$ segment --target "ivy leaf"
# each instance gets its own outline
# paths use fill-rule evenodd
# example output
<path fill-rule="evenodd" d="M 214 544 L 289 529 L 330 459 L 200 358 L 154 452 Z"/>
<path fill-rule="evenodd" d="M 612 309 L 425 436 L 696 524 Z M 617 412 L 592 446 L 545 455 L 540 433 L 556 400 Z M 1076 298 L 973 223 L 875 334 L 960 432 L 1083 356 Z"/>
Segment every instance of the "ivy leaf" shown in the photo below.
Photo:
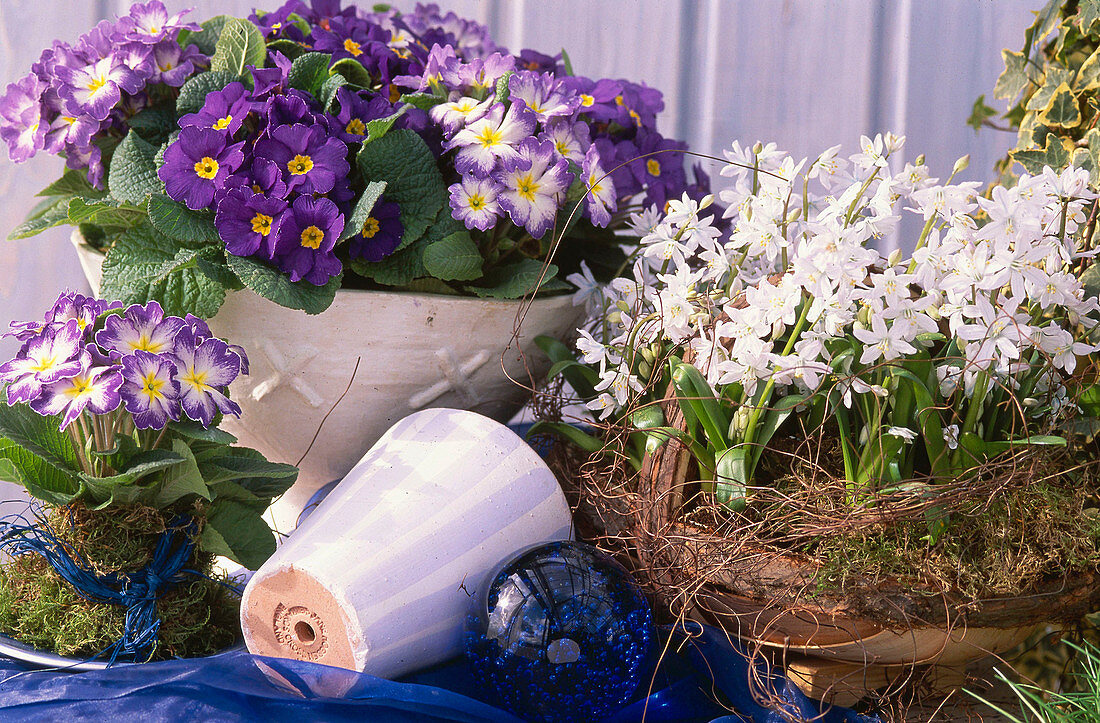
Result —
<path fill-rule="evenodd" d="M 208 93 L 222 89 L 238 78 L 228 71 L 213 71 L 198 74 L 187 80 L 181 88 L 176 104 L 177 114 L 181 116 L 201 110 Z"/>
<path fill-rule="evenodd" d="M 204 318 L 212 317 L 224 302 L 225 288 L 197 268 L 199 258 L 215 258 L 221 251 L 219 247 L 185 248 L 147 223 L 112 236 L 113 244 L 104 261 L 101 294 L 104 298 L 120 300 L 127 304 L 157 300 L 169 315 L 183 316 L 192 313 Z"/>
<path fill-rule="evenodd" d="M 1039 121 L 1048 125 L 1056 125 L 1065 128 L 1077 127 L 1081 122 L 1081 115 L 1078 101 L 1066 83 L 1062 83 L 1056 91 L 1048 108 L 1039 114 Z"/>
<path fill-rule="evenodd" d="M 317 286 L 305 281 L 291 282 L 288 276 L 282 272 L 253 258 L 228 255 L 227 259 L 229 268 L 245 286 L 259 295 L 287 308 L 302 310 L 311 315 L 321 313 L 330 306 L 340 286 L 342 275 L 338 275 L 332 278 L 323 286 Z"/>
<path fill-rule="evenodd" d="M 1005 69 L 998 78 L 994 88 L 994 97 L 998 99 L 1016 99 L 1030 82 L 1030 78 L 1027 66 L 1028 62 L 1027 56 L 1023 53 L 1003 49 L 1002 54 L 1005 64 Z"/>
<path fill-rule="evenodd" d="M 1076 80 L 1073 87 L 1077 91 L 1087 93 L 1100 88 L 1100 49 L 1090 55 L 1081 65 L 1077 72 Z"/>
<path fill-rule="evenodd" d="M 70 169 L 65 171 L 62 177 L 35 195 L 40 197 L 61 196 L 80 196 L 87 199 L 95 199 L 105 197 L 107 192 L 95 188 L 88 182 L 85 171 Z"/>
<path fill-rule="evenodd" d="M 194 211 L 162 194 L 154 194 L 148 198 L 147 209 L 149 221 L 156 230 L 187 245 L 199 245 L 221 242 L 211 214 L 207 212 Z"/>
<path fill-rule="evenodd" d="M 449 235 L 428 245 L 423 252 L 423 264 L 428 273 L 437 278 L 446 281 L 466 281 L 478 279 L 482 274 L 483 258 L 477 246 L 473 241 L 468 231 L 464 230 Z"/>
<path fill-rule="evenodd" d="M 14 228 L 8 235 L 8 240 L 15 240 L 32 237 L 49 228 L 69 223 L 68 210 L 71 199 L 64 197 L 57 200 L 53 205 L 49 206 L 42 212 L 35 214 Z"/>
<path fill-rule="evenodd" d="M 204 55 L 211 56 L 216 52 L 216 45 L 224 27 L 230 18 L 226 15 L 218 15 L 201 23 L 201 30 L 197 32 L 182 30 L 178 38 L 181 48 L 193 43 Z"/>
<path fill-rule="evenodd" d="M 155 160 L 158 148 L 144 140 L 135 131 L 130 131 L 116 149 L 109 168 L 107 181 L 110 194 L 115 200 L 143 206 L 150 194 L 163 192 L 164 185 L 157 176 Z"/>
<path fill-rule="evenodd" d="M 234 78 L 244 78 L 247 66 L 262 67 L 267 57 L 267 50 L 263 35 L 253 23 L 247 20 L 238 18 L 229 18 L 225 23 L 215 47 L 215 51 L 211 59 L 211 70 L 230 73 Z"/>
<path fill-rule="evenodd" d="M 1061 85 L 1070 83 L 1073 79 L 1073 72 L 1065 69 L 1051 67 L 1047 69 L 1043 83 L 1029 99 L 1026 105 L 1026 110 L 1041 111 L 1049 108 L 1054 97 Z"/>
<path fill-rule="evenodd" d="M 330 69 L 330 74 L 342 76 L 346 81 L 362 88 L 366 88 L 371 86 L 373 80 L 369 72 L 360 62 L 352 58 L 343 58 L 332 65 Z"/>
<path fill-rule="evenodd" d="M 1073 21 L 1083 36 L 1092 34 L 1092 29 L 1097 20 L 1100 20 L 1100 0 L 1079 0 L 1077 15 Z"/>
<path fill-rule="evenodd" d="M 292 63 L 288 77 L 288 81 L 290 86 L 314 95 L 318 95 L 324 82 L 329 76 L 329 65 L 333 56 L 328 54 L 316 52 L 307 52 L 295 59 Z"/>
<path fill-rule="evenodd" d="M 1091 163 L 1090 178 L 1090 182 L 1094 187 L 1100 184 L 1100 130 L 1093 128 L 1088 131 L 1084 138 Z M 1094 263 L 1089 269 L 1097 268 Z"/>
<path fill-rule="evenodd" d="M 1049 135 L 1046 140 L 1045 149 L 1018 150 L 1011 153 L 1011 157 L 1022 165 L 1027 172 L 1034 175 L 1041 173 L 1044 167 L 1048 166 L 1054 169 L 1063 169 L 1069 161 L 1069 150 L 1063 146 L 1061 140 L 1053 135 Z"/>
<path fill-rule="evenodd" d="M 146 220 L 146 214 L 142 209 L 129 205 L 121 205 L 108 201 L 88 201 L 79 197 L 73 197 L 70 202 L 68 208 L 68 216 L 69 222 L 75 225 L 86 223 L 91 223 L 101 227 L 126 229 L 139 225 Z"/>
<path fill-rule="evenodd" d="M 543 277 L 543 262 L 528 258 L 517 263 L 493 268 L 485 274 L 482 286 L 466 287 L 477 296 L 504 299 L 517 299 L 531 293 L 538 283 L 540 288 L 556 276 L 558 269 L 554 264 L 549 264 Z"/>
<path fill-rule="evenodd" d="M 996 114 L 996 110 L 985 104 L 985 95 L 983 94 L 977 98 L 973 105 L 971 114 L 966 123 L 978 131 L 980 131 L 986 120 Z"/>
<path fill-rule="evenodd" d="M 201 548 L 206 552 L 227 557 L 252 570 L 256 570 L 274 553 L 276 546 L 274 535 L 257 510 L 246 504 L 226 498 L 219 498 L 211 505 L 199 542 Z"/>
<path fill-rule="evenodd" d="M 385 190 L 387 185 L 385 181 L 371 181 L 359 198 L 337 242 L 338 243 L 345 241 L 360 232 L 369 217 L 372 209 Z"/>
<path fill-rule="evenodd" d="M 386 195 L 388 200 L 398 203 L 404 233 L 399 250 L 419 239 L 447 202 L 445 185 L 434 156 L 422 138 L 412 130 L 397 129 L 372 142 L 365 142 L 356 159 L 365 179 L 387 182 Z"/>

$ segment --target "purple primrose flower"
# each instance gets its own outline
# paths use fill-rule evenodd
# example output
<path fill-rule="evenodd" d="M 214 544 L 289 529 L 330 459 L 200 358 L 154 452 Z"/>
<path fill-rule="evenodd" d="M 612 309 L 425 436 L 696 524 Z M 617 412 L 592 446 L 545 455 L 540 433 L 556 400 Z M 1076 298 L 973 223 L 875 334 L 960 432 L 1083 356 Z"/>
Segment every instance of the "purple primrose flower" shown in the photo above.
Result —
<path fill-rule="evenodd" d="M 224 394 L 224 389 L 239 375 L 241 368 L 241 358 L 222 340 L 215 338 L 202 339 L 196 336 L 191 328 L 184 328 L 176 337 L 174 348 L 175 379 L 179 387 L 179 400 L 184 411 L 191 419 L 199 422 L 205 427 L 209 427 L 217 412 L 239 416 L 241 409 Z"/>
<path fill-rule="evenodd" d="M 462 174 L 476 171 L 481 175 L 487 175 L 498 165 L 498 161 L 514 164 L 521 158 L 515 146 L 534 133 L 536 122 L 535 115 L 520 103 L 510 106 L 506 111 L 503 103 L 496 103 L 487 115 L 458 132 L 444 148 L 448 149 L 459 148 L 455 158 L 455 167 Z"/>
<path fill-rule="evenodd" d="M 8 85 L 5 94 L 0 100 L 0 136 L 8 145 L 10 158 L 17 163 L 26 161 L 46 145 L 46 135 L 49 125 L 44 118 L 40 98 L 46 86 L 33 73 L 15 82 Z"/>
<path fill-rule="evenodd" d="M 210 206 L 216 191 L 223 187 L 228 176 L 241 165 L 244 159 L 242 143 L 227 145 L 228 137 L 225 132 L 207 128 L 186 127 L 182 129 L 176 141 L 171 144 L 164 153 L 164 164 L 158 171 L 158 176 L 165 182 L 167 194 L 178 202 L 184 202 L 191 210 L 199 210 Z"/>
<path fill-rule="evenodd" d="M 188 127 L 209 128 L 234 134 L 241 126 L 246 116 L 252 108 L 252 104 L 242 83 L 234 81 L 220 90 L 211 92 L 206 95 L 203 106 L 198 112 L 185 115 L 178 120 L 181 128 Z"/>
<path fill-rule="evenodd" d="M 280 269 L 289 274 L 291 281 L 305 280 L 315 285 L 322 285 L 342 271 L 342 265 L 332 251 L 344 225 L 344 220 L 335 203 L 328 198 L 303 195 L 294 200 L 291 210 L 281 223 L 277 240 L 275 262 Z"/>
<path fill-rule="evenodd" d="M 165 39 L 174 39 L 180 30 L 200 31 L 202 27 L 195 23 L 186 23 L 181 20 L 191 10 L 184 10 L 169 17 L 164 4 L 159 0 L 151 0 L 145 3 L 136 3 L 131 6 L 129 15 L 119 19 L 116 28 L 117 37 L 121 40 L 135 41 L 147 45 L 154 45 Z"/>
<path fill-rule="evenodd" d="M 509 80 L 510 99 L 512 102 L 521 101 L 534 113 L 539 121 L 545 123 L 551 118 L 562 116 L 572 116 L 580 105 L 580 100 L 574 92 L 551 74 L 521 71 L 512 75 Z"/>
<path fill-rule="evenodd" d="M 535 238 L 541 238 L 552 226 L 566 190 L 573 179 L 573 174 L 568 171 L 568 162 L 564 159 L 555 159 L 555 152 L 552 144 L 546 141 L 540 142 L 533 138 L 519 145 L 520 161 L 505 165 L 504 169 L 494 174 L 494 179 L 504 187 L 499 196 L 499 203 L 517 226 L 522 226 Z"/>
<path fill-rule="evenodd" d="M 180 386 L 175 379 L 176 367 L 168 354 L 161 355 L 142 350 L 138 350 L 121 358 L 122 383 L 118 390 L 127 411 L 132 415 L 135 427 L 142 429 L 163 429 L 170 420 L 180 420 Z"/>
<path fill-rule="evenodd" d="M 55 330 L 47 329 L 26 341 L 15 358 L 0 366 L 0 381 L 10 382 L 7 391 L 8 403 L 31 401 L 40 396 L 45 385 L 76 375 L 88 364 L 89 358 L 83 347 L 83 330 L 74 318 Z"/>
<path fill-rule="evenodd" d="M 171 350 L 175 336 L 185 324 L 184 320 L 171 316 L 165 317 L 161 306 L 155 301 L 151 301 L 143 306 L 135 304 L 126 309 L 123 315 L 107 316 L 104 327 L 96 333 L 95 340 L 98 345 L 119 355 L 125 355 L 139 350 L 156 354 Z"/>
<path fill-rule="evenodd" d="M 219 201 L 215 219 L 215 224 L 228 252 L 237 256 L 249 256 L 256 255 L 269 260 L 274 257 L 276 239 L 288 204 L 282 199 L 269 197 L 246 188 L 229 190 Z"/>
<path fill-rule="evenodd" d="M 41 395 L 30 401 L 28 405 L 42 416 L 63 415 L 60 427 L 62 431 L 87 409 L 94 414 L 105 414 L 118 408 L 120 403 L 119 388 L 123 380 L 116 367 L 93 365 L 90 355 L 84 355 L 80 369 L 74 375 L 65 377 L 43 386 Z"/>
<path fill-rule="evenodd" d="M 501 187 L 490 178 L 471 175 L 464 175 L 460 182 L 449 186 L 450 203 L 453 217 L 463 222 L 467 228 L 485 231 L 494 226 L 498 217 L 502 212 L 497 198 Z"/>
<path fill-rule="evenodd" d="M 66 101 L 66 108 L 73 114 L 89 114 L 94 120 L 102 121 L 107 118 L 111 110 L 120 100 L 122 91 L 132 93 L 137 92 L 143 85 L 141 77 L 115 57 L 108 56 L 86 66 L 74 68 L 59 64 L 54 71 L 63 84 L 59 90 L 60 97 Z"/>
<path fill-rule="evenodd" d="M 379 198 L 359 233 L 350 239 L 349 254 L 353 257 L 362 258 L 372 262 L 379 261 L 394 252 L 400 244 L 404 230 L 400 217 L 400 208 L 398 204 Z"/>
<path fill-rule="evenodd" d="M 321 125 L 306 126 L 301 124 L 279 126 L 273 130 L 269 139 L 263 139 L 256 143 L 256 155 L 274 162 L 280 169 L 289 190 L 296 190 L 304 194 L 325 193 L 333 189 L 338 177 L 344 177 L 351 171 L 347 159 L 348 147 L 338 139 L 329 137 Z"/>

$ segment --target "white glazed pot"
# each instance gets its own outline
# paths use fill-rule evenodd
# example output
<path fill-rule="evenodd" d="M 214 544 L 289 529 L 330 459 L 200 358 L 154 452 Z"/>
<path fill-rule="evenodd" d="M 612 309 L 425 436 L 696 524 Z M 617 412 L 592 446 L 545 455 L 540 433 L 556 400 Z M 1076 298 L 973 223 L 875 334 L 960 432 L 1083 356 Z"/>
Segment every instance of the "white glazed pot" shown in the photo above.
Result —
<path fill-rule="evenodd" d="M 572 538 L 569 507 L 552 472 L 535 452 L 510 429 L 479 414 L 451 409 L 431 409 L 412 414 L 392 427 L 254 575 L 245 590 L 240 609 L 246 646 L 253 654 L 307 660 L 391 679 L 460 654 L 464 623 L 496 568 L 519 550 L 534 544 Z"/>
<path fill-rule="evenodd" d="M 561 338 L 573 332 L 582 312 L 567 295 L 537 300 L 527 308 L 519 302 L 419 293 L 341 290 L 330 308 L 316 317 L 279 306 L 248 291 L 230 292 L 221 310 L 208 322 L 215 334 L 247 349 L 251 370 L 231 385 L 231 396 L 242 407 L 242 418 L 224 420 L 222 427 L 273 461 L 295 464 L 302 458 L 298 482 L 269 510 L 269 519 L 277 531 L 290 532 L 307 500 L 323 485 L 343 477 L 391 424 L 422 408 L 455 407 L 472 410 L 503 422 L 511 418 L 530 396 L 531 375 L 537 381 L 550 364 L 534 344 L 534 337 L 544 334 Z M 85 244 L 77 230 L 72 238 L 92 289 L 98 293 L 103 255 Z M 518 324 L 518 342 L 512 338 Z"/>

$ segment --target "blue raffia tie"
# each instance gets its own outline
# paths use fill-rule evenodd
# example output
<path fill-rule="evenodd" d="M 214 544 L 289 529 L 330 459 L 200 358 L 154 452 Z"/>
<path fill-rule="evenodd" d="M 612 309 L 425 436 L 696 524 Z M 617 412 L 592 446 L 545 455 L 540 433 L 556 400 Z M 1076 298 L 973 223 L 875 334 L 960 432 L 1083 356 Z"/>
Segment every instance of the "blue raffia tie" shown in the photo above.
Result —
<path fill-rule="evenodd" d="M 98 576 L 78 552 L 57 538 L 36 511 L 37 525 L 30 525 L 22 515 L 10 515 L 0 520 L 0 551 L 15 556 L 32 554 L 41 556 L 83 598 L 93 602 L 115 604 L 125 608 L 124 633 L 119 640 L 93 657 L 109 654 L 109 663 L 113 664 L 121 657 L 136 660 L 148 660 L 159 634 L 160 620 L 156 609 L 158 599 L 189 575 L 201 575 L 196 570 L 184 569 L 193 551 L 192 537 L 196 529 L 195 521 L 183 516 L 175 518 L 159 538 L 151 560 L 143 569 L 127 574 L 113 573 Z"/>

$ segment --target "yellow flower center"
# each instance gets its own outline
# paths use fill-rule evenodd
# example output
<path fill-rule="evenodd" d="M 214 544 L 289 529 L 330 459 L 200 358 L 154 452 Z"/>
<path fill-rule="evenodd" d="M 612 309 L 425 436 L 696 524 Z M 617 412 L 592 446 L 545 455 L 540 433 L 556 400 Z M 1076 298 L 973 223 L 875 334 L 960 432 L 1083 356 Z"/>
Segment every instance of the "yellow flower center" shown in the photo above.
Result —
<path fill-rule="evenodd" d="M 266 237 L 270 233 L 273 220 L 271 216 L 260 213 L 257 213 L 251 221 L 252 231 Z"/>
<path fill-rule="evenodd" d="M 324 232 L 315 225 L 311 225 L 302 231 L 300 238 L 302 247 L 314 249 L 318 249 L 324 239 Z"/>
<path fill-rule="evenodd" d="M 206 179 L 213 179 L 216 175 L 219 169 L 219 165 L 217 161 L 207 156 L 195 163 L 194 170 L 199 177 Z"/>
<path fill-rule="evenodd" d="M 218 120 L 213 124 L 212 128 L 216 130 L 223 130 L 228 128 L 233 119 L 232 115 L 227 115 L 227 116 Z"/>
<path fill-rule="evenodd" d="M 641 126 L 641 119 L 639 114 L 633 109 L 628 110 L 628 115 L 635 121 L 636 125 Z"/>
<path fill-rule="evenodd" d="M 366 127 L 363 121 L 357 118 L 352 118 L 346 126 L 345 131 L 350 134 L 357 135 L 364 135 L 366 131 Z"/>
<path fill-rule="evenodd" d="M 593 173 L 589 178 L 589 183 L 588 183 L 590 190 L 593 195 L 599 195 L 603 189 L 601 184 Z"/>
<path fill-rule="evenodd" d="M 541 184 L 536 183 L 530 173 L 520 178 L 517 187 L 517 192 L 525 199 L 529 201 L 533 201 L 536 193 Z"/>
<path fill-rule="evenodd" d="M 344 41 L 344 49 L 352 55 L 357 57 L 362 54 L 361 45 L 349 38 Z"/>
<path fill-rule="evenodd" d="M 108 81 L 105 75 L 100 75 L 91 79 L 87 87 L 88 91 L 92 94 L 96 93 L 106 85 Z"/>
<path fill-rule="evenodd" d="M 90 381 L 85 375 L 79 375 L 70 379 L 71 383 L 71 387 L 67 390 L 66 389 L 67 396 L 74 398 L 86 393 L 90 386 Z"/>
<path fill-rule="evenodd" d="M 595 100 L 593 96 L 586 94 L 581 94 L 580 97 L 582 107 L 590 107 L 595 104 Z"/>
<path fill-rule="evenodd" d="M 159 26 L 153 25 L 148 30 L 148 34 L 152 36 L 159 34 L 160 30 Z"/>
<path fill-rule="evenodd" d="M 615 98 L 615 103 L 620 106 L 624 105 L 624 100 L 622 95 L 617 95 Z"/>
<path fill-rule="evenodd" d="M 474 211 L 480 211 L 485 207 L 486 203 L 484 196 L 480 194 L 471 194 L 468 199 L 469 208 Z"/>
<path fill-rule="evenodd" d="M 565 141 L 559 140 L 555 142 L 555 147 L 558 153 L 563 156 L 567 155 L 569 149 Z"/>
<path fill-rule="evenodd" d="M 661 174 L 661 169 L 659 164 L 657 160 L 652 158 L 646 161 L 646 167 L 649 174 L 655 177 L 659 177 Z"/>
<path fill-rule="evenodd" d="M 143 377 L 141 390 L 151 401 L 163 398 L 163 394 L 160 390 L 165 384 L 165 380 L 158 377 L 155 372 L 150 372 Z"/>
<path fill-rule="evenodd" d="M 380 226 L 378 220 L 371 216 L 364 223 L 362 230 L 363 237 L 369 239 L 373 238 L 378 232 L 380 230 Z"/>
<path fill-rule="evenodd" d="M 142 350 L 154 353 L 160 352 L 164 346 L 164 344 L 159 342 L 153 342 L 147 334 L 143 333 L 136 342 L 130 342 L 130 346 L 131 350 Z"/>
<path fill-rule="evenodd" d="M 308 173 L 314 166 L 312 159 L 308 156 L 304 155 L 296 155 L 288 164 L 288 169 L 292 175 L 302 175 Z"/>
<path fill-rule="evenodd" d="M 251 187 L 254 192 L 257 193 L 262 193 L 263 189 L 257 184 L 254 183 Z"/>
<path fill-rule="evenodd" d="M 499 130 L 487 125 L 476 139 L 484 148 L 488 149 L 501 144 L 503 135 Z"/>
<path fill-rule="evenodd" d="M 41 359 L 38 364 L 30 367 L 33 372 L 42 372 L 51 369 L 55 364 L 57 358 L 52 356 L 50 357 Z"/>
<path fill-rule="evenodd" d="M 182 378 L 181 381 L 200 391 L 202 391 L 208 388 L 205 379 L 209 373 L 205 372 L 197 372 L 193 365 Z"/>

